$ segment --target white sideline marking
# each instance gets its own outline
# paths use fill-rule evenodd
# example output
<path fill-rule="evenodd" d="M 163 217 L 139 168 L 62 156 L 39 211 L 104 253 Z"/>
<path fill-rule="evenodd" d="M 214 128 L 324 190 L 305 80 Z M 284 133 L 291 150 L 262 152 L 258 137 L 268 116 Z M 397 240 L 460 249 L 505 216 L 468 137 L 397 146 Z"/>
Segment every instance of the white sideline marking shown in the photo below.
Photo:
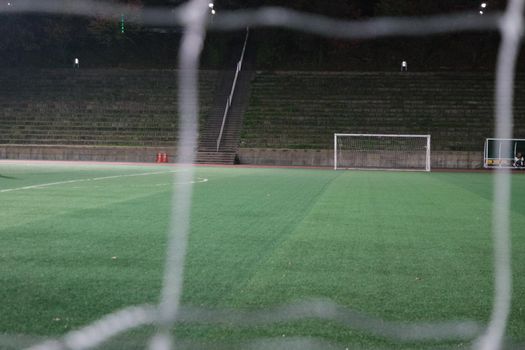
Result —
<path fill-rule="evenodd" d="M 154 185 L 157 186 L 166 186 L 170 185 L 187 184 L 191 184 L 204 183 L 209 181 L 209 179 L 205 178 L 196 178 L 198 179 L 185 183 L 159 183 Z"/>
<path fill-rule="evenodd" d="M 176 170 L 174 171 L 150 172 L 134 174 L 126 174 L 107 176 L 90 178 L 82 179 L 78 179 L 62 181 L 55 182 L 43 184 L 26 186 L 15 188 L 6 189 L 0 190 L 0 193 L 4 193 L 9 192 L 25 190 L 36 189 L 42 188 L 73 183 L 85 182 L 92 181 L 96 181 L 128 177 L 143 176 L 163 174 L 173 173 L 177 172 Z"/>

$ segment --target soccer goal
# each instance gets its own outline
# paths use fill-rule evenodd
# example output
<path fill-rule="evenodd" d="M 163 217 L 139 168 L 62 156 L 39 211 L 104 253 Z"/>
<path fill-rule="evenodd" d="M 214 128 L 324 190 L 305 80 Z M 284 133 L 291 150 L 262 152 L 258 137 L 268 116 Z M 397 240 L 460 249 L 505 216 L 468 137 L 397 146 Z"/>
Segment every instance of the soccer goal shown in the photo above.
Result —
<path fill-rule="evenodd" d="M 334 169 L 369 169 L 400 170 L 423 171 L 430 171 L 430 135 L 398 135 L 376 134 L 344 134 L 336 133 L 334 136 Z"/>
<path fill-rule="evenodd" d="M 491 168 L 497 167 L 504 168 L 512 168 L 514 165 L 514 159 L 518 153 L 525 154 L 525 139 L 490 138 L 486 138 L 484 145 L 484 168 Z"/>

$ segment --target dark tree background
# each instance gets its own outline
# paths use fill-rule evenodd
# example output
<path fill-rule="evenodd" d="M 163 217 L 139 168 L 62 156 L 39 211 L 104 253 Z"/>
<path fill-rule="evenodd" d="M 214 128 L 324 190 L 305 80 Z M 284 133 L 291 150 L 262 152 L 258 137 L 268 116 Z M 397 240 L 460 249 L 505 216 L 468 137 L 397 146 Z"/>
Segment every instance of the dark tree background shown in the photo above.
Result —
<path fill-rule="evenodd" d="M 280 29 L 252 29 L 250 52 L 259 69 L 375 70 L 398 70 L 401 60 L 408 60 L 410 70 L 492 70 L 499 38 L 498 33 L 463 33 L 420 38 L 389 38 L 377 40 L 352 41 L 322 38 L 317 36 Z M 125 33 L 121 33 L 119 20 L 110 21 L 100 18 L 24 15 L 0 15 L 0 65 L 10 67 L 18 66 L 65 67 L 71 66 L 74 57 L 80 57 L 82 67 L 175 67 L 181 28 L 149 28 L 125 22 Z M 215 0 L 216 11 L 265 6 L 281 6 L 343 19 L 364 19 L 377 16 L 421 16 L 444 13 L 466 12 L 478 17 L 480 0 L 281 0 Z M 231 65 L 232 51 L 238 50 L 243 32 L 233 33 L 212 32 L 208 34 L 202 61 L 203 68 L 225 69 Z M 178 6 L 184 0 L 117 0 L 139 8 L 145 6 Z M 488 0 L 487 12 L 504 9 L 506 0 Z M 0 0 L 0 6 L 6 6 L 8 0 Z M 10 0 L 14 7 L 17 0 Z"/>

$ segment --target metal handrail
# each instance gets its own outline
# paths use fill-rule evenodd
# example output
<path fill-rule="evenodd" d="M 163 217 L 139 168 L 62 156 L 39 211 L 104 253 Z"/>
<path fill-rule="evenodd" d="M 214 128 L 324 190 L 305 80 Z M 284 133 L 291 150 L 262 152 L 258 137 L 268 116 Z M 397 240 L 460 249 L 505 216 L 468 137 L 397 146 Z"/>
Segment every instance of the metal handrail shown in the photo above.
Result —
<path fill-rule="evenodd" d="M 237 82 L 238 76 L 242 68 L 243 61 L 249 35 L 249 28 L 246 28 L 246 34 L 242 51 L 240 59 L 237 64 L 235 74 L 230 93 L 227 100 L 223 116 L 222 124 L 216 144 L 216 150 L 218 153 L 223 133 L 226 120 L 229 110 L 230 106 L 231 106 Z"/>

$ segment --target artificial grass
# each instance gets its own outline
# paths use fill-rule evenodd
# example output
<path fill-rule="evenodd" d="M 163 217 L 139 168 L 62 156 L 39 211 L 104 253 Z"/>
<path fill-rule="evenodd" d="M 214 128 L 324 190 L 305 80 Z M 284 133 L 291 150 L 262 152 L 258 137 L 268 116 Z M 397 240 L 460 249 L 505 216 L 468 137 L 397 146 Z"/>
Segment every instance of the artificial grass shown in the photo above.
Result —
<path fill-rule="evenodd" d="M 328 298 L 346 307 L 388 320 L 418 322 L 471 319 L 484 324 L 489 318 L 492 300 L 492 245 L 490 229 L 492 175 L 473 173 L 406 173 L 287 169 L 207 168 L 197 168 L 197 176 L 209 180 L 195 185 L 191 232 L 185 272 L 183 304 L 203 307 L 258 310 L 313 297 Z M 82 180 L 54 185 L 0 193 L 0 333 L 57 336 L 127 305 L 157 302 L 160 293 L 170 209 L 172 167 L 44 165 L 0 164 L 0 190 L 48 183 Z M 409 344 L 392 342 L 322 320 L 304 320 L 296 322 L 253 327 L 201 324 L 179 324 L 174 331 L 181 343 L 243 348 L 261 338 L 314 338 L 320 348 L 334 344 L 355 348 L 384 348 L 417 349 L 436 348 L 436 343 Z M 516 342 L 525 342 L 525 287 L 524 248 L 525 176 L 516 173 L 513 177 L 513 246 L 514 296 L 508 334 Z M 150 331 L 136 330 L 128 334 L 122 346 L 132 348 L 130 343 L 141 344 Z M 440 346 L 467 347 L 467 343 L 451 342 Z M 156 173 L 148 176 L 113 177 L 147 172 Z"/>

